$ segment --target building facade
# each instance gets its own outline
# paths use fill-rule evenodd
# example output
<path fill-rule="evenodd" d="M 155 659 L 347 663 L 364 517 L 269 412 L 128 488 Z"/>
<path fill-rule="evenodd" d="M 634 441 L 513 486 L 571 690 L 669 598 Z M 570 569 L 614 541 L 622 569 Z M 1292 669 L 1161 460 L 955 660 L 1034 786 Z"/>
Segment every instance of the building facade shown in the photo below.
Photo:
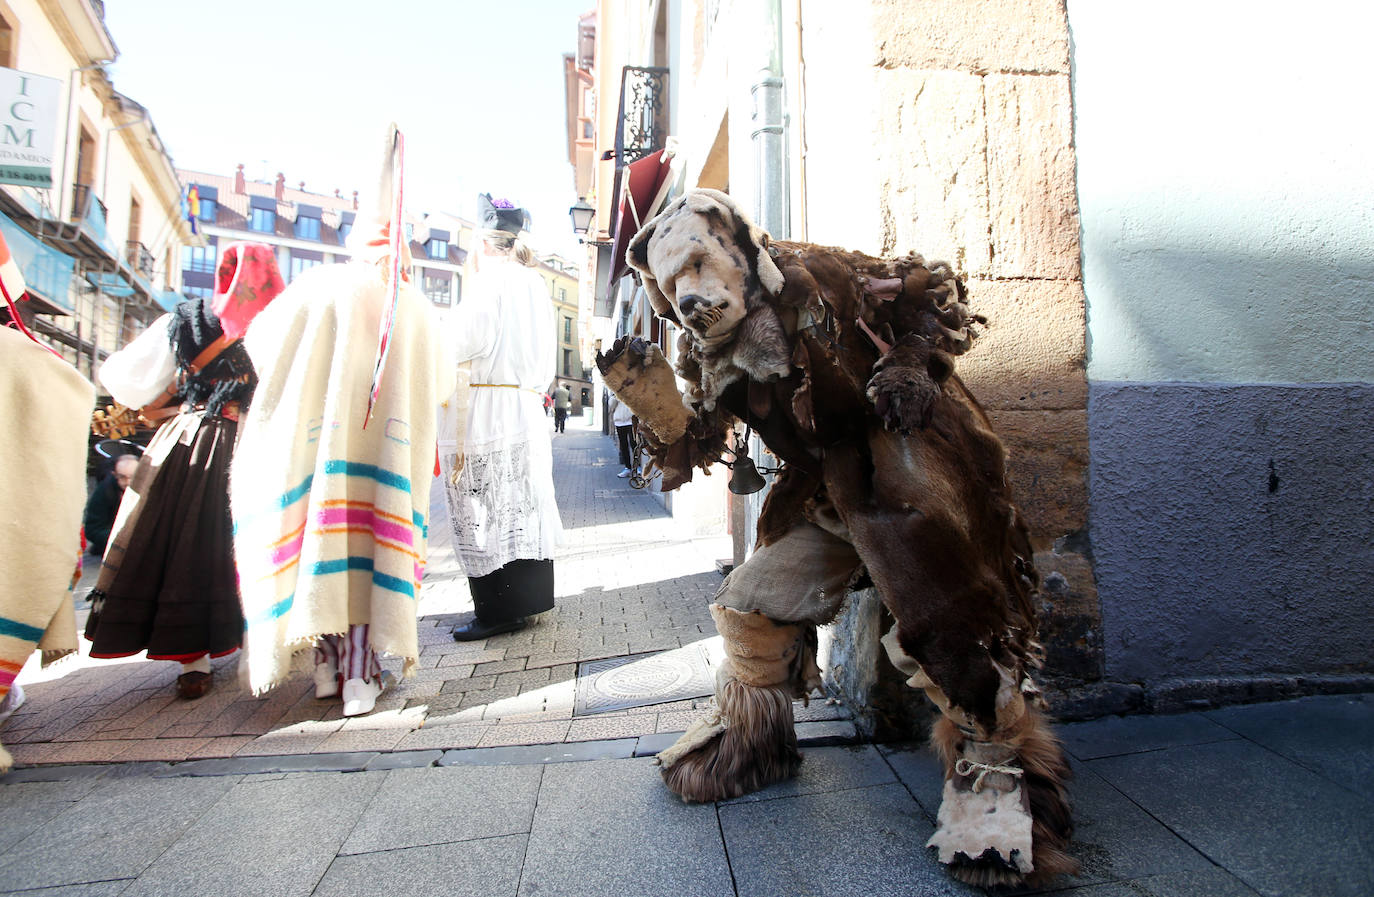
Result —
<path fill-rule="evenodd" d="M 0 123 L 0 229 L 27 282 L 29 299 L 18 306 L 25 324 L 92 379 L 102 359 L 140 333 L 151 321 L 182 298 L 179 259 L 183 247 L 199 243 L 182 212 L 182 187 L 148 110 L 115 89 L 106 67 L 117 57 L 117 48 L 103 21 L 103 4 L 93 0 L 6 0 L 0 4 L 0 91 L 4 92 L 6 119 Z M 0 320 L 8 320 L 8 310 L 0 310 Z"/>
<path fill-rule="evenodd" d="M 626 331 L 671 344 L 671 330 L 653 322 L 617 255 L 638 221 L 622 207 L 637 164 L 658 149 L 674 153 L 666 197 L 696 186 L 727 190 L 772 235 L 891 256 L 913 251 L 952 263 L 990 326 L 958 371 L 985 405 L 1006 445 L 1016 501 L 1033 529 L 1050 690 L 1061 715 L 1087 715 L 1368 686 L 1374 683 L 1374 636 L 1356 622 L 1371 608 L 1374 461 L 1363 447 L 1374 407 L 1368 268 L 1374 263 L 1365 118 L 1348 113 L 1333 85 L 1361 79 L 1356 41 L 1370 15 L 1324 3 L 1305 11 L 1301 33 L 1323 43 L 1326 69 L 1270 65 L 1295 40 L 1287 20 L 1246 18 L 1169 3 L 1166 12 L 1061 0 L 861 0 L 841 5 L 820 0 L 603 0 L 596 5 L 593 62 L 594 142 L 588 199 L 597 215 L 587 237 L 602 338 Z M 883 691 L 877 599 L 859 595 L 835 630 L 833 663 L 858 706 Z M 1265 127 L 1280 107 L 1325 123 L 1310 139 Z M 1186 42 L 1168 36 L 1179 20 L 1190 22 Z"/>
<path fill-rule="evenodd" d="M 261 242 L 273 247 L 281 273 L 288 284 L 303 271 L 320 264 L 346 261 L 352 256 L 345 244 L 357 214 L 358 192 L 345 197 L 338 189 L 329 195 L 305 190 L 304 182 L 289 188 L 282 172 L 271 182 L 247 179 L 240 164 L 231 176 L 183 169 L 178 173 L 186 185 L 205 245 L 185 249 L 180 265 L 187 296 L 210 295 L 220 247 L 236 241 Z M 407 213 L 406 226 L 413 262 L 411 277 L 443 314 L 461 302 L 463 281 L 473 238 L 473 224 L 445 213 Z"/>
<path fill-rule="evenodd" d="M 557 256 L 543 256 L 536 267 L 547 285 L 555 311 L 556 349 L 556 380 L 568 385 L 572 398 L 572 416 L 580 416 L 593 402 L 593 385 L 589 375 L 579 300 L 579 267 Z"/>

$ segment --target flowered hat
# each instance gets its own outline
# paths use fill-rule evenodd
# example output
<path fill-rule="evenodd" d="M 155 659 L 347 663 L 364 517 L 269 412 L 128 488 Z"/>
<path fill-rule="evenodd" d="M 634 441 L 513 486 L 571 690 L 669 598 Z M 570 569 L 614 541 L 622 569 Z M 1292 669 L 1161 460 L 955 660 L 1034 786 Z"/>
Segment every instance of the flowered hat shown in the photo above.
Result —
<path fill-rule="evenodd" d="M 493 199 L 490 193 L 479 194 L 479 215 L 484 229 L 504 231 L 516 235 L 530 227 L 530 217 L 527 211 L 517 207 L 507 199 Z"/>

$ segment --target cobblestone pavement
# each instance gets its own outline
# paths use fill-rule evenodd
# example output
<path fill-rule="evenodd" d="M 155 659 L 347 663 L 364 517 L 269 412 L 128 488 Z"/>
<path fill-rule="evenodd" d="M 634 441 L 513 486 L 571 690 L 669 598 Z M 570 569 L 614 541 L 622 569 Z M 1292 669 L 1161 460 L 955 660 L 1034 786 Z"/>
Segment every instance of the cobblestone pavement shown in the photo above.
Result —
<path fill-rule="evenodd" d="M 575 676 L 580 662 L 719 642 L 707 606 L 721 580 L 714 561 L 729 554 L 729 537 L 691 538 L 647 490 L 637 491 L 615 476 L 619 469 L 614 441 L 573 417 L 565 434 L 554 436 L 554 482 L 567 537 L 556 559 L 556 607 L 526 630 L 472 643 L 453 642 L 450 632 L 473 608 L 465 577 L 451 549 L 442 490 L 433 483 L 430 557 L 419 601 L 420 670 L 381 696 L 373 713 L 344 720 L 338 700 L 317 700 L 305 670 L 264 697 L 254 698 L 237 684 L 238 654 L 214 661 L 216 688 L 200 701 L 182 701 L 173 694 L 178 665 L 143 659 L 93 660 L 83 654 L 41 671 L 36 654 L 18 677 L 29 698 L 0 731 L 1 739 L 20 764 L 162 761 L 252 756 L 474 748 L 594 741 L 682 731 L 695 716 L 701 698 L 575 717 Z M 807 709 L 797 704 L 798 722 L 847 718 L 843 707 L 814 701 Z M 96 572 L 89 568 L 78 591 L 78 625 L 84 625 L 84 596 Z"/>

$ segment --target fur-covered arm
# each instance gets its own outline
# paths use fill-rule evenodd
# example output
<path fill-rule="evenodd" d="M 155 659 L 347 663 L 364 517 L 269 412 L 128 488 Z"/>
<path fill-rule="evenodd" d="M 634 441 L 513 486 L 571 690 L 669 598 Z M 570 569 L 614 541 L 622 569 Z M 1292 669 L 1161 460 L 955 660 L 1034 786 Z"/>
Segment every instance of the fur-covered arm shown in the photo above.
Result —
<path fill-rule="evenodd" d="M 986 323 L 984 318 L 970 312 L 963 284 L 943 262 L 927 266 L 922 265 L 895 282 L 900 286 L 893 291 L 893 281 L 866 279 L 860 322 L 882 354 L 875 364 L 866 392 L 876 411 L 889 429 L 906 432 L 927 426 L 942 385 L 954 372 L 954 357 L 968 351 L 977 335 L 973 323 Z"/>
<path fill-rule="evenodd" d="M 631 409 L 639 420 L 638 429 L 654 466 L 663 472 L 662 491 L 669 491 L 691 480 L 695 468 L 706 470 L 720 459 L 725 450 L 726 416 L 724 412 L 702 411 L 700 404 L 688 405 L 678 390 L 673 370 L 657 346 L 640 338 L 620 337 L 607 353 L 598 353 L 597 364 L 607 385 L 619 400 Z"/>

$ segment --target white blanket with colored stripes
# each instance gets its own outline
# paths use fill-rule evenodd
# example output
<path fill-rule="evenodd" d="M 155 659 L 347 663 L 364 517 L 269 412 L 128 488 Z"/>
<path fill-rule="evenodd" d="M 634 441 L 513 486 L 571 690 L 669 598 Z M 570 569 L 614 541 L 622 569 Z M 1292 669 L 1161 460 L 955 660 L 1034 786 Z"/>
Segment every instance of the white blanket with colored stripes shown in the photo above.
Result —
<path fill-rule="evenodd" d="M 320 266 L 304 272 L 253 321 L 243 340 L 260 380 L 251 404 L 243 419 L 230 477 L 236 556 L 247 628 L 245 664 L 247 684 L 255 695 L 270 689 L 290 673 L 293 655 L 325 634 L 343 634 L 350 624 L 369 624 L 373 649 L 403 659 L 403 675 L 411 673 L 418 659 L 416 604 L 425 561 L 430 485 L 436 458 L 436 408 L 453 391 L 454 366 L 444 357 L 431 304 L 413 285 L 405 284 L 400 294 L 388 364 L 371 422 L 363 428 L 383 306 L 388 297 L 380 267 L 362 262 Z"/>

